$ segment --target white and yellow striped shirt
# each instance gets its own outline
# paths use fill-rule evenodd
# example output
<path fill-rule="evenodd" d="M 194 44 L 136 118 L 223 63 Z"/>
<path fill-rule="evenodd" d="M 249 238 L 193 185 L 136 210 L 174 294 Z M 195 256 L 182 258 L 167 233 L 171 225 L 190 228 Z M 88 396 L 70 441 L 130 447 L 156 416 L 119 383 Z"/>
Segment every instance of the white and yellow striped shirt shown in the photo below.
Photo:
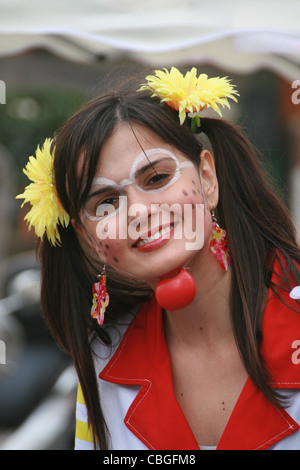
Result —
<path fill-rule="evenodd" d="M 75 449 L 88 450 L 93 450 L 94 448 L 92 432 L 88 424 L 87 411 L 82 391 L 80 384 L 79 383 L 77 392 L 76 415 L 76 421 L 75 444 Z"/>

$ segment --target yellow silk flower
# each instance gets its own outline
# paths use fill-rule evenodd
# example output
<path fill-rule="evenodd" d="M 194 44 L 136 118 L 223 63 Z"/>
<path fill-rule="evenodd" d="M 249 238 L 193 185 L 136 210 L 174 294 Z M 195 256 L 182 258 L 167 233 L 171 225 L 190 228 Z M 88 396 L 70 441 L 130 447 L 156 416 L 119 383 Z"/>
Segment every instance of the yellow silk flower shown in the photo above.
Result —
<path fill-rule="evenodd" d="M 17 199 L 24 199 L 22 206 L 29 201 L 32 207 L 25 217 L 29 225 L 29 230 L 33 225 L 36 235 L 42 239 L 45 232 L 46 232 L 48 239 L 52 245 L 60 244 L 61 240 L 57 228 L 58 222 L 63 226 L 68 226 L 69 222 L 69 217 L 58 198 L 55 186 L 53 180 L 53 156 L 51 152 L 52 139 L 46 139 L 42 148 L 37 147 L 35 157 L 30 155 L 29 161 L 23 170 L 25 174 L 32 182 L 25 189 L 23 194 L 16 196 Z"/>
<path fill-rule="evenodd" d="M 155 71 L 155 75 L 150 75 L 146 77 L 147 83 L 142 85 L 139 91 L 144 90 L 149 90 L 162 101 L 166 102 L 172 108 L 179 111 L 180 124 L 183 124 L 186 118 L 186 113 L 198 113 L 209 106 L 216 111 L 219 115 L 222 115 L 219 106 L 231 108 L 227 99 L 237 100 L 235 96 L 239 94 L 235 91 L 234 87 L 226 77 L 221 78 L 217 77 L 213 78 L 208 78 L 207 74 L 201 74 L 197 78 L 197 69 L 194 67 L 184 75 L 176 68 L 172 67 L 170 71 L 166 69 Z"/>

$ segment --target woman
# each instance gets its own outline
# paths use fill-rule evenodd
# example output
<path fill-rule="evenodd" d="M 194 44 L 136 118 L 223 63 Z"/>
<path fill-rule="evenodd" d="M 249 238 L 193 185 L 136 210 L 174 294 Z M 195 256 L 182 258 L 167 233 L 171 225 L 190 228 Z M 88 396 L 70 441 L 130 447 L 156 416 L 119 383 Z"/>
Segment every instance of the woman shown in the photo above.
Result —
<path fill-rule="evenodd" d="M 300 254 L 293 225 L 285 207 L 271 189 L 248 141 L 235 126 L 224 120 L 203 117 L 201 111 L 209 106 L 218 111 L 238 94 L 226 79 L 209 79 L 192 69 L 184 78 L 176 68 L 150 76 L 140 90 L 113 92 L 92 100 L 65 123 L 52 144 L 48 140 L 27 167 L 27 175 L 35 182 L 20 196 L 34 205 L 27 218 L 42 241 L 37 248 L 42 266 L 42 305 L 45 317 L 58 343 L 71 354 L 79 377 L 76 448 L 125 449 L 197 449 L 202 448 L 237 449 L 300 448 L 300 373 L 299 366 L 300 321 L 298 295 Z M 50 185 L 39 186 L 39 162 L 46 163 Z M 209 139 L 210 147 L 203 146 L 203 136 Z"/>

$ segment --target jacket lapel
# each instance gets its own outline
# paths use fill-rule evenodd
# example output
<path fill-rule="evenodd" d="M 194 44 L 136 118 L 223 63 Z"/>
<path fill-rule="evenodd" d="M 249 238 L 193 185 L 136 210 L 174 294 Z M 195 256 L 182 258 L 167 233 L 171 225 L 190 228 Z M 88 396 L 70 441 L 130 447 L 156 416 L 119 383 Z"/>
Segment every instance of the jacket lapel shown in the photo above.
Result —
<path fill-rule="evenodd" d="M 267 400 L 261 391 L 256 388 L 250 379 L 248 379 L 232 413 L 217 447 L 220 450 L 232 449 L 237 450 L 263 450 L 267 449 L 276 443 L 299 429 L 299 425 L 294 421 L 286 411 L 282 409 L 278 409 Z"/>
<path fill-rule="evenodd" d="M 100 378 L 117 384 L 140 385 L 141 389 L 129 408 L 125 420 L 126 425 L 149 449 L 164 450 L 195 450 L 199 447 L 175 397 L 173 390 L 171 367 L 163 330 L 162 313 L 153 296 L 151 302 L 142 306 L 124 336 L 115 354 L 100 374 Z M 300 427 L 285 410 L 276 408 L 266 399 L 261 391 L 248 379 L 242 391 L 218 445 L 217 449 L 267 449 L 280 440 L 298 430 Z M 273 294 L 270 289 L 263 322 L 263 332 L 262 355 L 274 379 L 271 386 L 279 389 L 300 388 L 300 365 L 292 360 L 294 342 L 300 339 L 300 312 L 294 312 L 290 307 L 296 307 L 296 302 L 289 298 L 288 292 L 280 290 L 283 301 Z M 272 280 L 276 277 L 274 273 Z"/>
<path fill-rule="evenodd" d="M 271 387 L 279 389 L 300 389 L 300 365 L 293 358 L 295 341 L 300 340 L 300 312 L 296 302 L 289 295 L 289 289 L 278 286 L 279 280 L 283 278 L 283 274 L 279 262 L 275 261 L 273 269 L 272 283 L 275 285 L 280 298 L 269 290 L 262 326 L 263 338 L 261 349 L 262 356 L 272 377 Z M 266 449 L 299 429 L 300 427 L 285 410 L 276 408 L 265 397 L 254 385 L 250 379 L 248 379 L 225 429 L 218 446 L 219 449 Z"/>
<path fill-rule="evenodd" d="M 123 338 L 118 349 L 110 361 L 100 374 L 100 378 L 115 383 L 133 385 L 141 385 L 141 389 L 129 408 L 124 421 L 127 427 L 150 449 L 198 449 L 198 445 L 174 395 L 172 381 L 170 361 L 165 341 L 160 308 L 153 297 L 150 303 L 142 306 Z"/>

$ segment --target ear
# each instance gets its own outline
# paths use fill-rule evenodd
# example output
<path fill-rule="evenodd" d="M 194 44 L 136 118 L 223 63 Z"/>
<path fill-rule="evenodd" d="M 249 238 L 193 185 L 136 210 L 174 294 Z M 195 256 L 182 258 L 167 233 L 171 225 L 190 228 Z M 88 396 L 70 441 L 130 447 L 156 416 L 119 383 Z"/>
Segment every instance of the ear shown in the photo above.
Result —
<path fill-rule="evenodd" d="M 84 238 L 86 238 L 86 232 L 85 228 L 81 222 L 78 223 L 75 219 L 76 218 L 71 218 L 71 223 L 75 231 L 81 240 Z"/>
<path fill-rule="evenodd" d="M 217 177 L 215 167 L 214 159 L 211 153 L 207 150 L 203 150 L 200 155 L 200 172 L 202 179 L 203 190 L 205 197 L 205 199 L 209 209 L 212 210 L 217 206 L 219 195 L 219 190 Z"/>
<path fill-rule="evenodd" d="M 76 218 L 71 218 L 71 223 L 76 232 L 81 235 L 83 234 L 84 228 L 82 225 L 83 224 L 78 224 L 75 219 Z"/>

